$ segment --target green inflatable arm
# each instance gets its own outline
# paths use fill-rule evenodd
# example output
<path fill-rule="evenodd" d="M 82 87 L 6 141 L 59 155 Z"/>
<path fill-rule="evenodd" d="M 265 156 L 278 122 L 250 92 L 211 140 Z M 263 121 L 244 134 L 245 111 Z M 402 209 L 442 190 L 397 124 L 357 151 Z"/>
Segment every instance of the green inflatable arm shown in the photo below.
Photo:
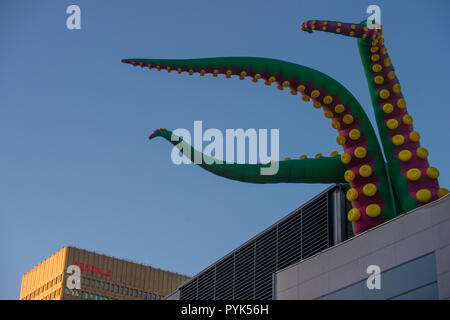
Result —
<path fill-rule="evenodd" d="M 346 196 L 354 206 L 348 213 L 348 219 L 353 222 L 354 231 L 358 234 L 411 209 L 449 193 L 447 189 L 439 187 L 437 180 L 439 173 L 436 168 L 428 166 L 428 151 L 419 145 L 420 135 L 412 129 L 412 118 L 406 112 L 406 103 L 401 92 L 401 88 L 384 45 L 381 29 L 368 29 L 366 25 L 331 21 L 313 21 L 302 23 L 302 30 L 309 32 L 318 30 L 356 37 L 370 90 L 378 128 L 387 162 L 385 163 L 374 129 L 361 105 L 347 89 L 328 75 L 308 67 L 280 60 L 255 57 L 226 57 L 191 59 L 141 59 L 135 58 L 123 59 L 122 62 L 145 68 L 180 73 L 219 76 L 230 78 L 235 76 L 242 80 L 247 78 L 255 82 L 263 81 L 268 87 L 275 83 L 278 90 L 290 90 L 291 95 L 298 95 L 306 102 L 311 101 L 314 107 L 323 110 L 325 116 L 337 132 L 336 142 L 343 147 L 343 154 L 332 153 L 329 157 L 290 159 L 273 163 L 259 164 L 247 164 L 225 163 L 203 154 L 166 129 L 156 129 L 149 139 L 160 136 L 172 143 L 192 162 L 197 156 L 204 160 L 198 166 L 217 175 L 234 180 L 253 183 L 274 183 L 285 182 L 308 183 L 334 183 L 346 181 L 352 185 Z M 261 174 L 272 166 L 278 167 L 276 174 Z"/>

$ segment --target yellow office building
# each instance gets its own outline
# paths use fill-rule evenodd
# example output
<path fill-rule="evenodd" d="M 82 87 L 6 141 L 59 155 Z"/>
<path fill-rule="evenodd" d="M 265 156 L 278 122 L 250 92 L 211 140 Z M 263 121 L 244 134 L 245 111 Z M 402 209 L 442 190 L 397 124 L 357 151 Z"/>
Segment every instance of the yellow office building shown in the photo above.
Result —
<path fill-rule="evenodd" d="M 189 279 L 189 277 L 175 273 L 128 261 L 72 247 L 65 247 L 23 275 L 20 296 L 20 300 L 146 300 L 158 300 L 174 290 Z M 80 269 L 80 275 L 75 274 Z M 78 282 L 73 279 L 78 276 Z M 69 267 L 75 265 L 78 267 Z"/>

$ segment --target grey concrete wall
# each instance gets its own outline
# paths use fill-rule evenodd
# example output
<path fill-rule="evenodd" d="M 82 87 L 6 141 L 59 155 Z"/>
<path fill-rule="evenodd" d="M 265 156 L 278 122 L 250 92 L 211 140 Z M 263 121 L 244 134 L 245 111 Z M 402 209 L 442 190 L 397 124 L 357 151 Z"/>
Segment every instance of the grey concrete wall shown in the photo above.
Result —
<path fill-rule="evenodd" d="M 275 299 L 388 299 L 402 298 L 416 299 L 429 298 L 450 299 L 450 195 L 405 214 L 305 260 L 277 272 L 275 276 Z M 381 270 L 381 289 L 369 290 L 366 285 L 366 281 L 369 275 L 366 268 L 370 265 L 378 265 Z"/>

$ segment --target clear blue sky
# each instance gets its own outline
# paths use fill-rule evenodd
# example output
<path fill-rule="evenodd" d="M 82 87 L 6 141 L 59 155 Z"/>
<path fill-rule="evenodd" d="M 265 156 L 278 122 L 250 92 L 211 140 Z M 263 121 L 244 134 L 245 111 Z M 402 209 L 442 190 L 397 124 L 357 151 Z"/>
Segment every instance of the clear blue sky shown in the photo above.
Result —
<path fill-rule="evenodd" d="M 324 19 L 359 22 L 367 17 L 366 6 L 377 3 L 381 8 L 386 44 L 400 80 L 416 130 L 422 134 L 422 145 L 430 150 L 430 163 L 441 170 L 440 185 L 449 187 L 449 133 L 450 69 L 448 61 L 449 44 L 448 1 L 322 1 L 168 1 L 78 1 L 55 0 L 36 1 L 2 0 L 0 6 L 0 279 L 0 299 L 18 299 L 23 274 L 65 245 L 71 245 L 189 275 L 193 275 L 290 212 L 328 186 L 323 185 L 290 184 L 256 185 L 237 182 L 218 177 L 192 165 L 175 166 L 170 159 L 171 145 L 162 139 L 148 140 L 149 134 L 158 127 L 193 129 L 193 120 L 202 120 L 204 128 L 275 128 L 280 129 L 280 158 L 341 151 L 335 141 L 336 134 L 323 114 L 297 97 L 250 81 L 182 75 L 137 69 L 120 62 L 121 58 L 188 58 L 226 56 L 256 56 L 276 58 L 301 64 L 323 71 L 344 84 L 359 100 L 373 121 L 373 113 L 355 39 L 317 32 L 310 34 L 300 31 L 301 22 L 310 19 Z M 66 27 L 66 8 L 73 3 L 81 7 L 82 29 L 70 31 Z"/>

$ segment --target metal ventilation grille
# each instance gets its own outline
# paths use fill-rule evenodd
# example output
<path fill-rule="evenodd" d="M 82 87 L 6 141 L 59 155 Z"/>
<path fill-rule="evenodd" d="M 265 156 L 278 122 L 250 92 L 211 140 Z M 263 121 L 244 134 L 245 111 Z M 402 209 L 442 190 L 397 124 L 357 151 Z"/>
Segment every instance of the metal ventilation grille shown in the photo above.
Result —
<path fill-rule="evenodd" d="M 272 299 L 272 277 L 274 272 L 324 250 L 330 246 L 330 216 L 341 210 L 346 213 L 346 208 L 332 208 L 329 194 L 335 189 L 330 189 L 326 191 L 282 220 L 275 224 L 204 271 L 180 288 L 181 294 L 181 300 L 187 300 L 198 299 L 202 300 L 213 299 L 218 300 L 237 299 L 241 300 L 248 299 Z M 342 193 L 340 186 L 338 190 Z"/>
<path fill-rule="evenodd" d="M 182 287 L 181 293 L 180 298 L 181 296 L 181 300 L 192 300 L 197 299 L 197 286 L 198 278 L 194 278 Z"/>
<path fill-rule="evenodd" d="M 328 206 L 326 196 L 312 204 L 303 210 L 302 211 L 302 260 L 321 251 L 329 247 L 329 240 L 328 236 L 329 232 L 328 221 Z"/>
<path fill-rule="evenodd" d="M 215 279 L 215 268 L 213 267 L 198 277 L 198 299 L 201 300 L 212 300 L 214 299 L 214 295 Z"/>
<path fill-rule="evenodd" d="M 243 300 L 253 299 L 254 293 L 254 257 L 254 241 L 252 243 L 236 251 L 235 256 L 235 268 L 234 291 L 234 299 Z"/>
<path fill-rule="evenodd" d="M 291 217 L 278 225 L 278 261 L 277 266 L 279 270 L 301 259 L 302 247 L 302 217 L 301 212 Z"/>
<path fill-rule="evenodd" d="M 256 239 L 256 249 L 255 272 L 255 299 L 260 300 L 272 299 L 272 274 L 277 268 L 277 230 L 274 228 Z"/>
<path fill-rule="evenodd" d="M 215 300 L 222 300 L 231 299 L 233 296 L 233 290 L 234 268 L 234 254 L 216 264 L 216 289 Z"/>

